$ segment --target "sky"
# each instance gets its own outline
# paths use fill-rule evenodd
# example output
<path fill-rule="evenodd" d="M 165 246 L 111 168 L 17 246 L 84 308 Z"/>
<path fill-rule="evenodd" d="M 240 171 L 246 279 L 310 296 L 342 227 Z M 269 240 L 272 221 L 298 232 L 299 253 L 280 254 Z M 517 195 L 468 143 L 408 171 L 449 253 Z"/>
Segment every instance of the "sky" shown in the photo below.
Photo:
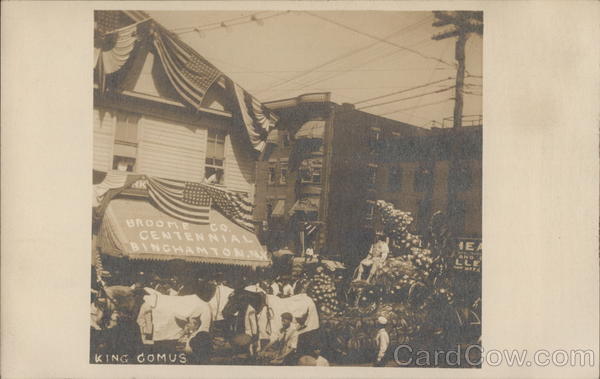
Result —
<path fill-rule="evenodd" d="M 430 37 L 446 29 L 433 27 L 434 15 L 430 12 L 353 11 L 226 11 L 193 11 L 177 12 L 149 11 L 151 16 L 182 39 L 233 80 L 263 102 L 294 97 L 305 93 L 330 92 L 332 101 L 339 103 L 351 103 L 361 110 L 422 127 L 441 126 L 443 119 L 453 115 L 454 79 L 456 72 L 454 56 L 455 37 L 436 42 Z M 482 115 L 482 36 L 471 35 L 466 44 L 466 67 L 467 73 L 463 115 Z M 451 126 L 451 121 L 445 120 L 445 127 Z"/>

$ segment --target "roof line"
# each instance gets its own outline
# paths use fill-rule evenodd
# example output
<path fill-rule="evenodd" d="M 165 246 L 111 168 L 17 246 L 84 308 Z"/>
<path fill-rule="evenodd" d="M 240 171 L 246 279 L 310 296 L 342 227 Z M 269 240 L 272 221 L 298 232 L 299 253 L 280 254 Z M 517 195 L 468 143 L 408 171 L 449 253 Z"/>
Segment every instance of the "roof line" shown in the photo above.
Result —
<path fill-rule="evenodd" d="M 331 102 L 330 98 L 331 92 L 320 92 L 316 93 L 309 93 L 300 95 L 296 97 L 265 102 L 262 104 L 271 109 L 275 109 L 291 107 L 305 103 L 326 103 Z"/>

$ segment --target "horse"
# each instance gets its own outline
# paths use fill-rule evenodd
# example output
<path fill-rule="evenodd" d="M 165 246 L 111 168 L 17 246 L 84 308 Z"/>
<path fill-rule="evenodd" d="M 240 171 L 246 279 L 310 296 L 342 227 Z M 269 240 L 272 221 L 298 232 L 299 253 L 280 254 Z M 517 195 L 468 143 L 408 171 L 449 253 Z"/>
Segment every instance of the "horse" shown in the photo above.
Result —
<path fill-rule="evenodd" d="M 237 313 L 243 313 L 247 309 L 254 310 L 256 315 L 254 320 L 258 328 L 258 335 L 260 340 L 266 340 L 271 341 L 277 336 L 277 331 L 281 329 L 281 315 L 286 312 L 291 313 L 301 326 L 299 329 L 299 338 L 298 351 L 304 351 L 313 343 L 318 336 L 319 320 L 316 306 L 313 300 L 305 294 L 299 294 L 287 298 L 283 298 L 258 292 L 253 292 L 243 289 L 237 289 L 230 296 L 227 303 L 222 312 L 225 318 L 230 318 Z"/>
<path fill-rule="evenodd" d="M 124 286 L 108 286 L 100 289 L 93 303 L 99 319 L 94 320 L 94 326 L 91 330 L 91 353 L 105 354 L 134 355 L 143 349 L 141 334 L 137 322 L 137 317 L 143 302 L 144 290 L 139 288 L 132 288 Z"/>

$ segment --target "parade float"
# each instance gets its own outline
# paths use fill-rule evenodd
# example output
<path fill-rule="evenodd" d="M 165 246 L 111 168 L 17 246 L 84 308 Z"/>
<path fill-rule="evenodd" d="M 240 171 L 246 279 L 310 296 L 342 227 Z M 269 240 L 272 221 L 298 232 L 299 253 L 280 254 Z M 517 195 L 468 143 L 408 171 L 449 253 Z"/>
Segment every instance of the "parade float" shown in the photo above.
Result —
<path fill-rule="evenodd" d="M 376 332 L 375 318 L 383 315 L 388 321 L 387 329 L 390 336 L 392 349 L 402 344 L 425 348 L 455 346 L 463 336 L 467 321 L 455 305 L 454 284 L 448 268 L 452 252 L 450 237 L 441 213 L 434 214 L 425 237 L 416 236 L 409 231 L 413 219 L 409 213 L 396 209 L 386 201 L 377 201 L 377 207 L 380 224 L 385 235 L 389 238 L 390 254 L 369 282 L 344 282 L 332 272 L 324 270 L 311 277 L 307 293 L 314 298 L 319 308 L 324 336 L 325 351 L 330 351 L 330 360 L 341 362 L 369 362 L 376 351 L 373 338 Z"/>

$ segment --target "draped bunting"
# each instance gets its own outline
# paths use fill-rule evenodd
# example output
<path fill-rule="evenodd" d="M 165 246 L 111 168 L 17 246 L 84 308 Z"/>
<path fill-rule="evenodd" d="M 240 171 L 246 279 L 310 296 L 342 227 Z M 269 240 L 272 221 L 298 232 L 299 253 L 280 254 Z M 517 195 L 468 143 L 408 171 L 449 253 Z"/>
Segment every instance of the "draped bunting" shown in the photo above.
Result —
<path fill-rule="evenodd" d="M 96 207 L 100 205 L 104 196 L 110 189 L 114 189 L 123 187 L 127 179 L 128 173 L 123 171 L 117 171 L 113 170 L 108 172 L 102 182 L 98 184 L 93 186 L 93 207 Z"/>
<path fill-rule="evenodd" d="M 194 107 L 200 110 L 202 101 L 207 91 L 222 74 L 219 70 L 207 61 L 196 52 L 178 38 L 160 26 L 156 26 L 153 35 L 153 43 L 168 80 L 181 97 Z"/>
<path fill-rule="evenodd" d="M 149 195 L 160 210 L 178 219 L 192 223 L 205 224 L 210 222 L 206 209 L 214 208 L 218 210 L 226 217 L 245 229 L 254 232 L 254 225 L 252 221 L 253 203 L 245 196 L 227 191 L 223 189 L 201 183 L 196 183 L 167 179 L 149 178 L 147 183 Z"/>
<path fill-rule="evenodd" d="M 142 178 L 142 175 L 136 175 L 121 171 L 112 170 L 108 172 L 104 180 L 99 184 L 94 186 L 93 191 L 93 222 L 96 223 L 101 220 L 108 205 L 113 198 L 130 187 L 137 181 Z"/>
<path fill-rule="evenodd" d="M 180 220 L 196 224 L 207 224 L 212 222 L 209 218 L 209 211 L 212 207 L 217 210 L 227 218 L 244 229 L 254 232 L 253 214 L 254 204 L 247 196 L 237 193 L 231 192 L 221 188 L 200 183 L 150 177 L 112 170 L 109 172 L 103 182 L 94 187 L 94 220 L 98 221 L 103 215 L 111 200 L 128 188 L 133 188 L 138 184 L 145 183 L 146 194 L 160 211 Z"/>
<path fill-rule="evenodd" d="M 139 22 L 117 29 L 106 32 L 105 31 L 108 26 L 98 21 L 96 30 L 94 54 L 94 67 L 96 68 L 97 80 L 101 91 L 106 90 L 106 76 L 114 73 L 120 70 L 128 61 L 133 50 L 139 40 L 138 29 Z"/>
<path fill-rule="evenodd" d="M 211 197 L 203 189 L 203 185 L 198 183 L 175 181 L 153 178 L 148 178 L 147 184 L 148 194 L 158 208 L 163 212 L 178 219 L 192 223 L 205 224 L 209 224 L 209 216 L 211 205 Z"/>
<path fill-rule="evenodd" d="M 237 105 L 241 114 L 241 117 L 250 141 L 254 149 L 261 152 L 263 151 L 270 131 L 275 128 L 275 125 L 278 120 L 277 116 L 251 95 L 237 84 L 233 82 L 233 87 Z"/>
<path fill-rule="evenodd" d="M 114 32 L 115 36 L 111 38 L 115 38 L 114 47 L 111 49 L 103 52 L 101 48 L 96 48 L 95 55 L 97 60 L 101 58 L 104 74 L 110 74 L 119 70 L 128 60 L 137 40 L 137 24 L 133 24 Z"/>
<path fill-rule="evenodd" d="M 245 131 L 253 148 L 261 153 L 264 149 L 269 132 L 273 129 L 278 120 L 277 116 L 254 97 L 228 78 L 224 74 L 176 36 L 154 21 L 150 24 L 150 34 L 146 28 L 138 28 L 139 24 L 151 19 L 145 19 L 118 29 L 112 29 L 123 24 L 123 14 L 119 17 L 116 12 L 99 12 L 96 29 L 94 57 L 94 65 L 100 90 L 105 91 L 107 76 L 120 70 L 128 62 L 139 40 L 149 37 L 156 56 L 170 84 L 186 103 L 196 109 L 201 110 L 204 97 L 215 82 L 226 82 L 230 95 L 233 99 Z"/>

